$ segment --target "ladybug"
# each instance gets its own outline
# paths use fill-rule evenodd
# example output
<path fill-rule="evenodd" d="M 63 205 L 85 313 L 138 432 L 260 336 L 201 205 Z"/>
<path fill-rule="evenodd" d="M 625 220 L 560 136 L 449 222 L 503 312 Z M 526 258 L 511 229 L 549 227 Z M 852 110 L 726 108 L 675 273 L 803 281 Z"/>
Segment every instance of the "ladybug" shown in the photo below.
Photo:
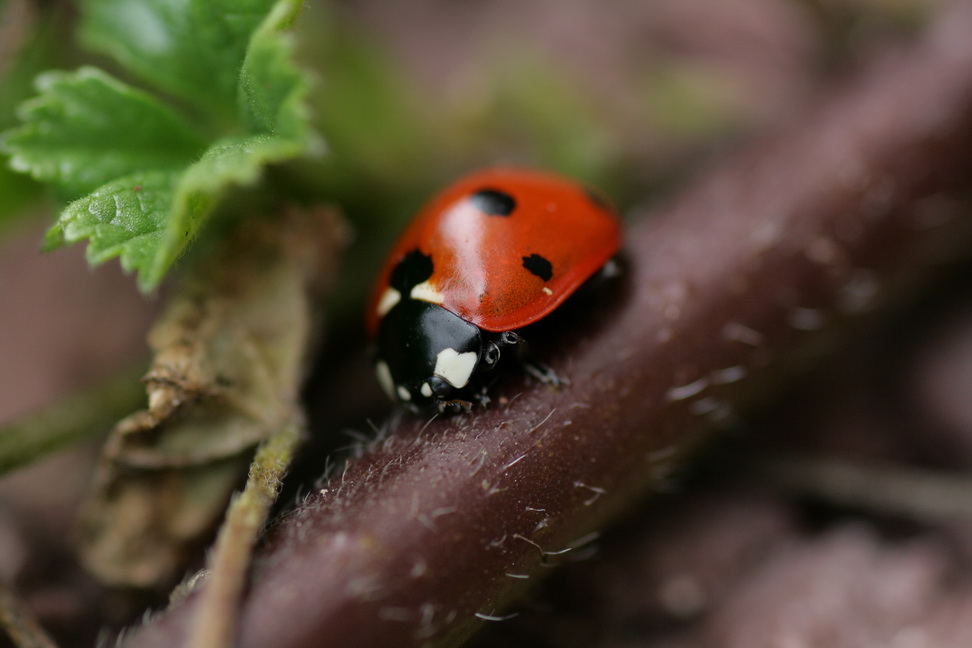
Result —
<path fill-rule="evenodd" d="M 567 180 L 546 173 L 519 169 L 490 169 L 465 176 L 430 200 L 420 211 L 394 245 L 380 273 L 367 307 L 366 328 L 374 349 L 374 366 L 380 384 L 390 397 L 416 411 L 432 409 L 442 412 L 469 411 L 473 401 L 487 401 L 481 377 L 498 363 L 504 350 L 523 346 L 523 339 L 517 331 L 548 316 L 594 275 L 609 267 L 621 244 L 620 223 L 614 209 L 601 197 Z"/>

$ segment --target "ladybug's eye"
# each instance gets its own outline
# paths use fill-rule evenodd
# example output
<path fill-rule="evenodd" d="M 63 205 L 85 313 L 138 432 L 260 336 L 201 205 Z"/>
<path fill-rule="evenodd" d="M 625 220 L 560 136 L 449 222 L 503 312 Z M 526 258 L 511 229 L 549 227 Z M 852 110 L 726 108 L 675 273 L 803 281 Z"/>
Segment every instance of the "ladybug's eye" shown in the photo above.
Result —
<path fill-rule="evenodd" d="M 486 348 L 483 354 L 482 361 L 486 366 L 494 366 L 499 361 L 501 354 L 499 347 L 494 343 L 489 343 Z"/>

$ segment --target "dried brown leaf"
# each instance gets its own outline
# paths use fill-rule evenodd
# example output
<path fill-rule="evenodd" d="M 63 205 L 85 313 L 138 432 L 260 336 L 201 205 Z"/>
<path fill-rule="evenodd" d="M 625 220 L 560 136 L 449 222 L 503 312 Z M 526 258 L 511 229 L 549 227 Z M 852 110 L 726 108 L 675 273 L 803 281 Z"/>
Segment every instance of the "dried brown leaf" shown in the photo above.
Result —
<path fill-rule="evenodd" d="M 145 380 L 150 406 L 118 423 L 107 444 L 81 522 L 83 558 L 87 567 L 107 583 L 153 588 L 167 585 L 185 569 L 186 553 L 203 541 L 220 517 L 233 489 L 240 485 L 255 445 L 299 418 L 297 401 L 306 357 L 319 328 L 314 305 L 324 278 L 330 276 L 345 235 L 334 212 L 322 209 L 309 213 L 294 211 L 276 219 L 255 220 L 245 225 L 212 256 L 192 270 L 148 336 L 155 357 Z"/>

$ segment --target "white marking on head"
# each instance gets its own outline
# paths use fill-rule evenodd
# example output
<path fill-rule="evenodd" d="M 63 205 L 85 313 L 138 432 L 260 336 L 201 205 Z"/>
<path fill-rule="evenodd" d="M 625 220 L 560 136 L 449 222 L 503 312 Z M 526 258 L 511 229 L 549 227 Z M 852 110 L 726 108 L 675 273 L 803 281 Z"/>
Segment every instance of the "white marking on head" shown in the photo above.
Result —
<path fill-rule="evenodd" d="M 553 291 L 548 287 L 544 286 L 542 289 L 543 292 L 549 296 L 553 296 Z"/>
<path fill-rule="evenodd" d="M 394 382 L 389 367 L 384 361 L 378 361 L 375 366 L 376 375 L 380 385 L 389 398 L 394 399 L 395 395 Z"/>
<path fill-rule="evenodd" d="M 427 398 L 432 396 L 433 393 L 430 384 L 426 382 L 422 384 L 421 390 L 421 394 Z"/>
<path fill-rule="evenodd" d="M 410 292 L 410 297 L 417 300 L 424 301 L 436 304 L 442 304 L 444 301 L 444 297 L 429 281 L 425 281 L 414 286 Z"/>
<path fill-rule="evenodd" d="M 376 310 L 378 317 L 382 317 L 396 305 L 401 300 L 401 293 L 392 287 L 388 287 L 382 295 L 377 305 Z"/>
<path fill-rule="evenodd" d="M 477 353 L 470 351 L 461 354 L 451 348 L 446 348 L 438 353 L 434 373 L 456 388 L 461 388 L 467 385 L 477 362 Z"/>
<path fill-rule="evenodd" d="M 397 393 L 400 400 L 405 401 L 411 401 L 411 393 L 403 386 L 399 385 L 397 388 Z"/>

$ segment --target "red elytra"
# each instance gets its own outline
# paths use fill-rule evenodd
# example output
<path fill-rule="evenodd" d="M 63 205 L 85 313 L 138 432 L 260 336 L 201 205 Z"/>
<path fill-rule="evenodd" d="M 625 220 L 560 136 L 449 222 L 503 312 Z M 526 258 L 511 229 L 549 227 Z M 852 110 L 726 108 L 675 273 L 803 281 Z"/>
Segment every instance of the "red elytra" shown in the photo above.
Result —
<path fill-rule="evenodd" d="M 379 275 L 368 306 L 366 324 L 369 337 L 375 337 L 380 319 L 378 306 L 397 264 L 411 251 L 417 250 L 431 258 L 433 271 L 428 283 L 440 295 L 442 307 L 486 331 L 498 332 L 518 329 L 540 320 L 554 310 L 619 251 L 621 240 L 620 224 L 615 212 L 599 197 L 569 181 L 543 172 L 502 168 L 476 172 L 461 178 L 426 204 L 395 243 Z"/>

